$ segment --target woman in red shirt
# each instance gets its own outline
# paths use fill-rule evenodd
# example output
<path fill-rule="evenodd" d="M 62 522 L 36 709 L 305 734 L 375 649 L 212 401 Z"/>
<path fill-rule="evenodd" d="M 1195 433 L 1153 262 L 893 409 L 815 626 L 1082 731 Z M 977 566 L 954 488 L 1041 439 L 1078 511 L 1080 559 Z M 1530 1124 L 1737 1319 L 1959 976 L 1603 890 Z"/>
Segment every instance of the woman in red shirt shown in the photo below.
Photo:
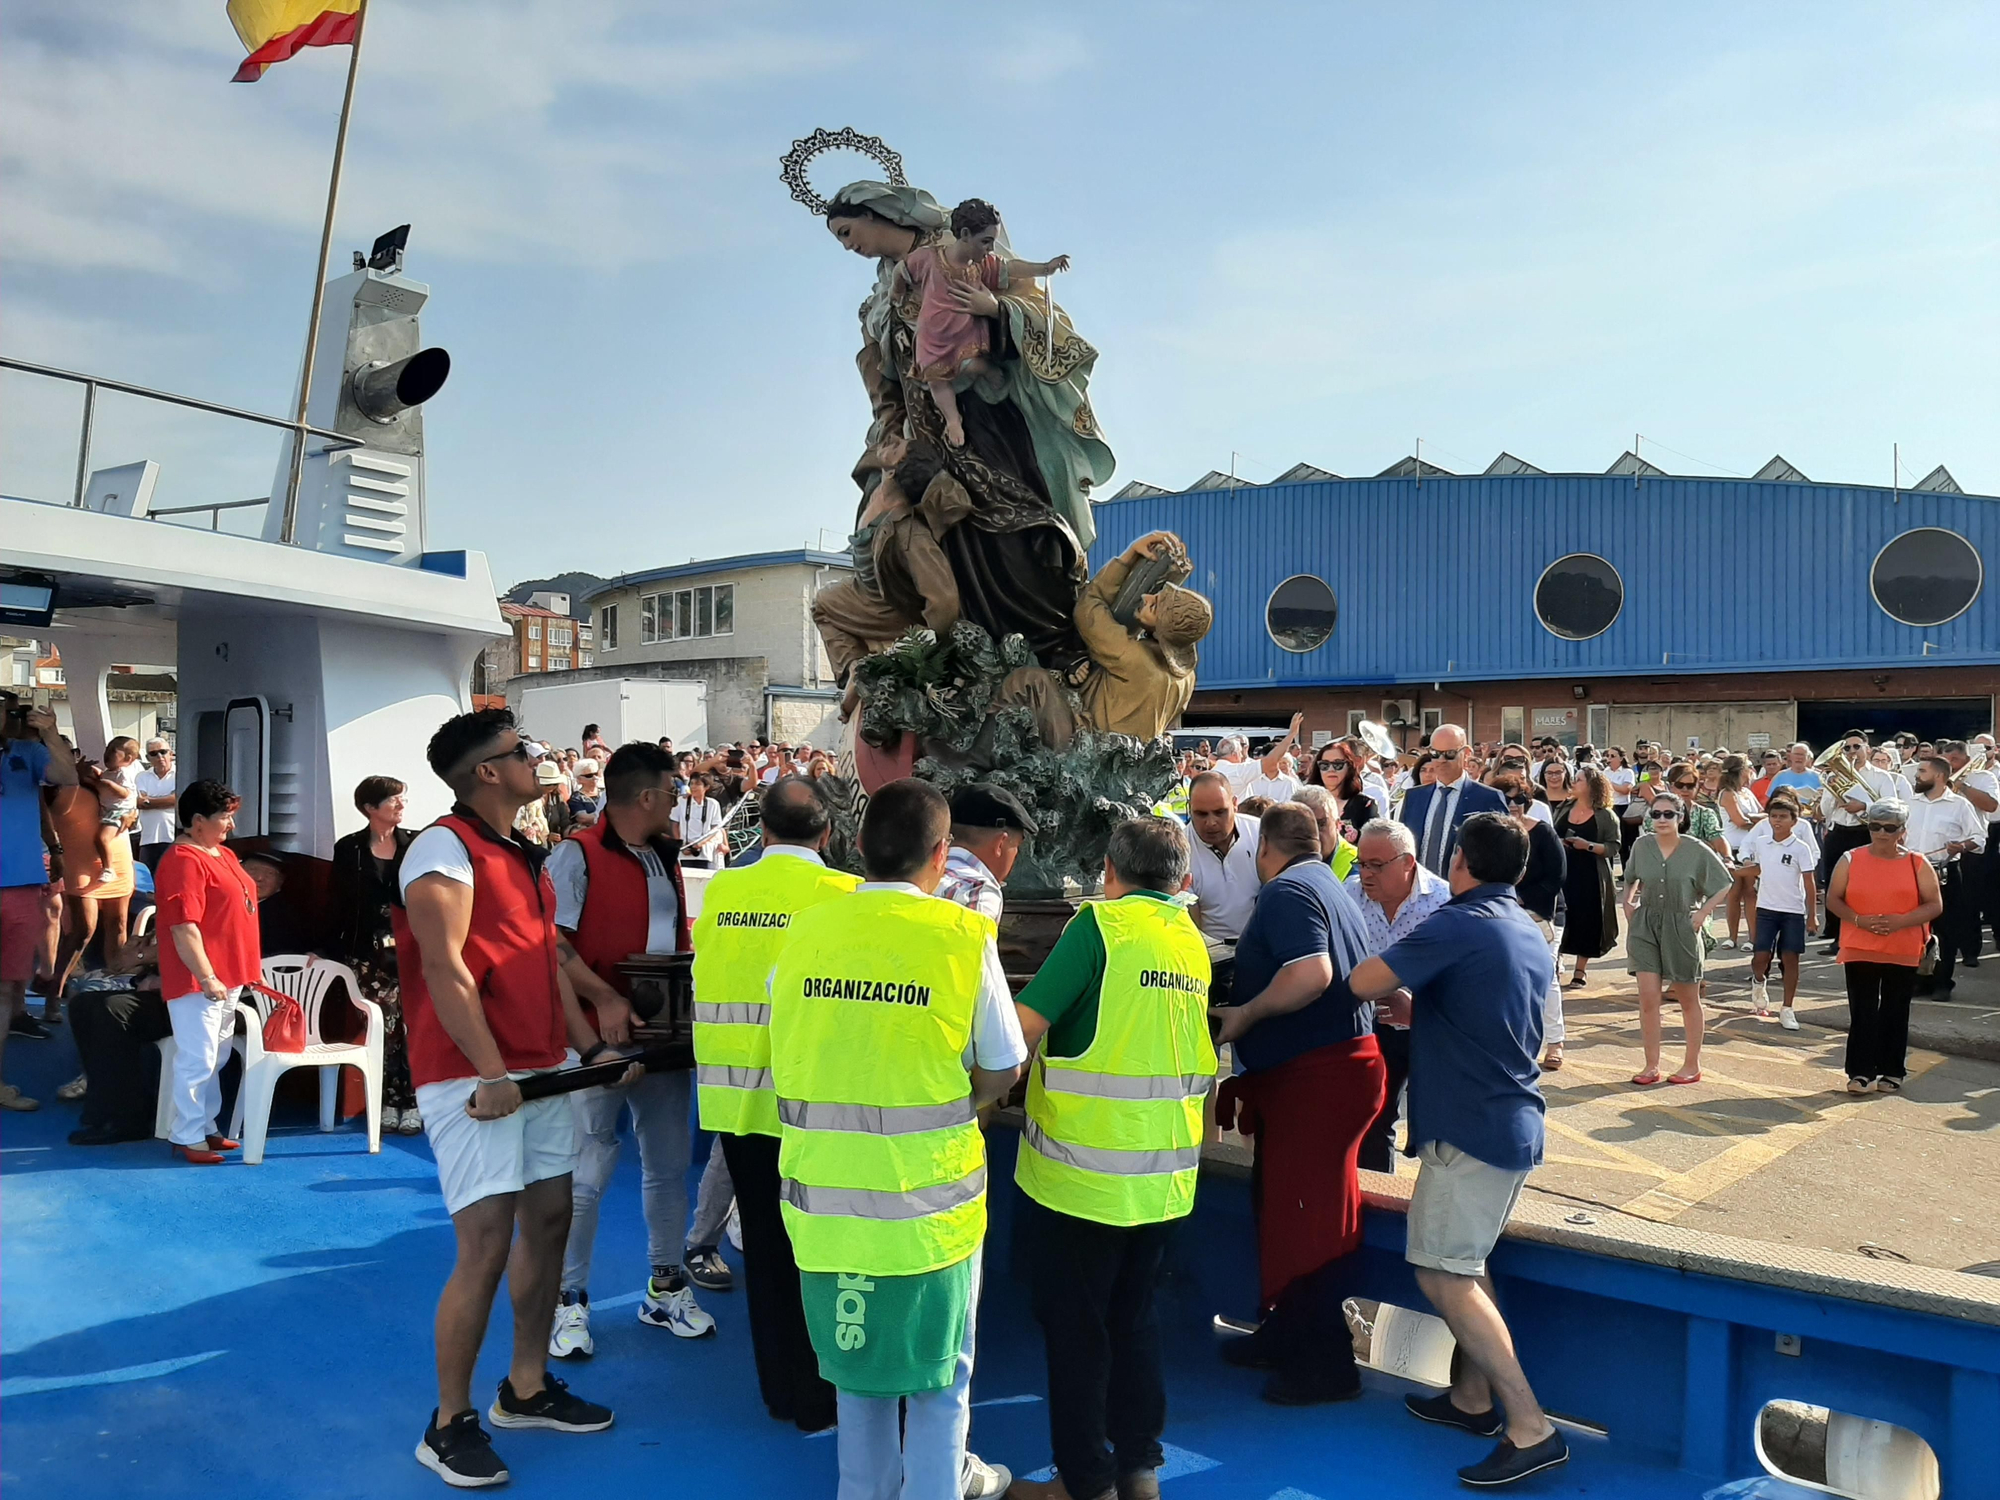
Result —
<path fill-rule="evenodd" d="M 176 1044 L 172 1086 L 176 1114 L 170 1137 L 173 1153 L 195 1164 L 218 1164 L 239 1144 L 219 1133 L 220 1070 L 242 988 L 261 977 L 256 888 L 232 851 L 224 846 L 241 800 L 222 783 L 206 778 L 193 783 L 178 797 L 180 835 L 160 862 L 156 875 L 157 926 L 167 939 L 160 944 L 161 981 Z"/>

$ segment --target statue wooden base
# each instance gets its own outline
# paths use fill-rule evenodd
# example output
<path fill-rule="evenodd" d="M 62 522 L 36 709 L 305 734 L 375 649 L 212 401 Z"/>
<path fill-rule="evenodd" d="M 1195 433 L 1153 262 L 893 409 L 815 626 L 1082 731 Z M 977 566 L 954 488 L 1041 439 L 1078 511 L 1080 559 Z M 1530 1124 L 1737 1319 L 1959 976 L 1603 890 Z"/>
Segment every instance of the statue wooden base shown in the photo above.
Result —
<path fill-rule="evenodd" d="M 1008 899 L 999 928 L 998 950 L 1011 987 L 1017 995 L 1037 973 L 1066 925 L 1079 909 L 1080 902 L 1071 898 L 1057 897 L 1041 899 Z"/>

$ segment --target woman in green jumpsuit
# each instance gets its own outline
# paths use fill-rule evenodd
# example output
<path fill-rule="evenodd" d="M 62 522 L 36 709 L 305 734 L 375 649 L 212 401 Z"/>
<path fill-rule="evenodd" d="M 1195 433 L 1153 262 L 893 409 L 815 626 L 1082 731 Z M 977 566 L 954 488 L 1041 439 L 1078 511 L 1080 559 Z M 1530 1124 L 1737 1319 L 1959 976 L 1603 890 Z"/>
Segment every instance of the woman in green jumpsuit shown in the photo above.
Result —
<path fill-rule="evenodd" d="M 1623 878 L 1629 967 L 1638 979 L 1645 1066 L 1631 1081 L 1642 1086 L 1660 1083 L 1663 988 L 1680 1003 L 1684 1017 L 1685 1055 L 1681 1069 L 1665 1081 L 1676 1084 L 1697 1083 L 1704 1021 L 1699 989 L 1705 956 L 1699 930 L 1734 882 L 1731 873 L 1712 849 L 1686 834 L 1688 806 L 1674 793 L 1662 789 L 1649 802 L 1649 835 L 1636 840 L 1626 861 Z"/>

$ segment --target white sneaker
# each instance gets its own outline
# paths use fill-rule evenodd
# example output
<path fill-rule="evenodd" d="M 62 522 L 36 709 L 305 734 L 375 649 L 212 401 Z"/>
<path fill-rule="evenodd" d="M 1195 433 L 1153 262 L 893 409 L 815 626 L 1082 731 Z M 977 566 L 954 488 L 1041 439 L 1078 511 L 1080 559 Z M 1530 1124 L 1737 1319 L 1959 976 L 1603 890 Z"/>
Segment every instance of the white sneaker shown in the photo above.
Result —
<path fill-rule="evenodd" d="M 76 1078 L 59 1086 L 55 1092 L 57 1099 L 66 1102 L 71 1102 L 84 1098 L 88 1089 L 88 1074 L 79 1074 Z"/>
<path fill-rule="evenodd" d="M 1759 1016 L 1767 1016 L 1770 1010 L 1767 980 L 1752 977 L 1750 988 L 1751 997 L 1755 1013 Z"/>
<path fill-rule="evenodd" d="M 734 1200 L 726 1220 L 725 1236 L 732 1247 L 741 1252 L 743 1248 L 740 1216 Z"/>
<path fill-rule="evenodd" d="M 400 1128 L 400 1113 L 396 1108 L 384 1105 L 380 1113 L 380 1129 L 383 1134 L 390 1134 L 397 1133 Z"/>
<path fill-rule="evenodd" d="M 961 1476 L 961 1490 L 964 1500 L 996 1500 L 1011 1487 L 1013 1475 L 1005 1466 L 988 1464 L 967 1449 Z"/>
<path fill-rule="evenodd" d="M 665 1328 L 679 1338 L 696 1339 L 714 1334 L 716 1326 L 715 1320 L 697 1305 L 691 1285 L 679 1274 L 664 1280 L 649 1276 L 646 1297 L 638 1309 L 639 1321 L 650 1326 Z"/>
<path fill-rule="evenodd" d="M 1799 1031 L 1800 1025 L 1793 1007 L 1785 1004 L 1779 1011 L 1779 1021 L 1782 1029 L 1790 1031 Z"/>
<path fill-rule="evenodd" d="M 574 1359 L 587 1358 L 594 1354 L 594 1343 L 589 1328 L 589 1309 L 586 1301 L 569 1299 L 573 1294 L 565 1293 L 555 1312 L 549 1347 L 550 1356 L 560 1359 Z"/>
<path fill-rule="evenodd" d="M 400 1134 L 413 1136 L 423 1133 L 424 1127 L 420 1111 L 414 1107 L 402 1110 L 397 1128 Z"/>

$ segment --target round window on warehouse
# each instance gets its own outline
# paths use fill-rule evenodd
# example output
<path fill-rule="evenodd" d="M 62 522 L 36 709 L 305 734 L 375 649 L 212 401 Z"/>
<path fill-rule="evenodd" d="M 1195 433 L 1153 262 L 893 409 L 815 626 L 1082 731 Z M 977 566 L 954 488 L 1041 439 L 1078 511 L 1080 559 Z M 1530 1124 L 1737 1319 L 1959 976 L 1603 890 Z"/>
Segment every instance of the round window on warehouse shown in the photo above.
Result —
<path fill-rule="evenodd" d="M 1967 611 L 1977 596 L 1983 583 L 1983 565 L 1975 548 L 1962 536 L 1939 527 L 1908 531 L 1890 541 L 1878 554 L 1871 569 L 1871 590 L 1878 605 L 1897 622 L 1914 627 L 1929 627 L 1947 623 Z"/>
<path fill-rule="evenodd" d="M 1266 617 L 1267 629 L 1274 642 L 1287 651 L 1299 654 L 1311 652 L 1321 646 L 1332 636 L 1337 620 L 1337 605 L 1335 595 L 1327 583 L 1314 575 L 1295 575 L 1278 585 L 1267 602 Z"/>
<path fill-rule="evenodd" d="M 1536 614 L 1541 624 L 1553 634 L 1568 640 L 1585 640 L 1604 633 L 1616 621 L 1622 609 L 1624 591 L 1621 577 L 1611 564 L 1595 554 L 1569 554 L 1548 565 L 1537 584 L 1534 599 Z"/>

